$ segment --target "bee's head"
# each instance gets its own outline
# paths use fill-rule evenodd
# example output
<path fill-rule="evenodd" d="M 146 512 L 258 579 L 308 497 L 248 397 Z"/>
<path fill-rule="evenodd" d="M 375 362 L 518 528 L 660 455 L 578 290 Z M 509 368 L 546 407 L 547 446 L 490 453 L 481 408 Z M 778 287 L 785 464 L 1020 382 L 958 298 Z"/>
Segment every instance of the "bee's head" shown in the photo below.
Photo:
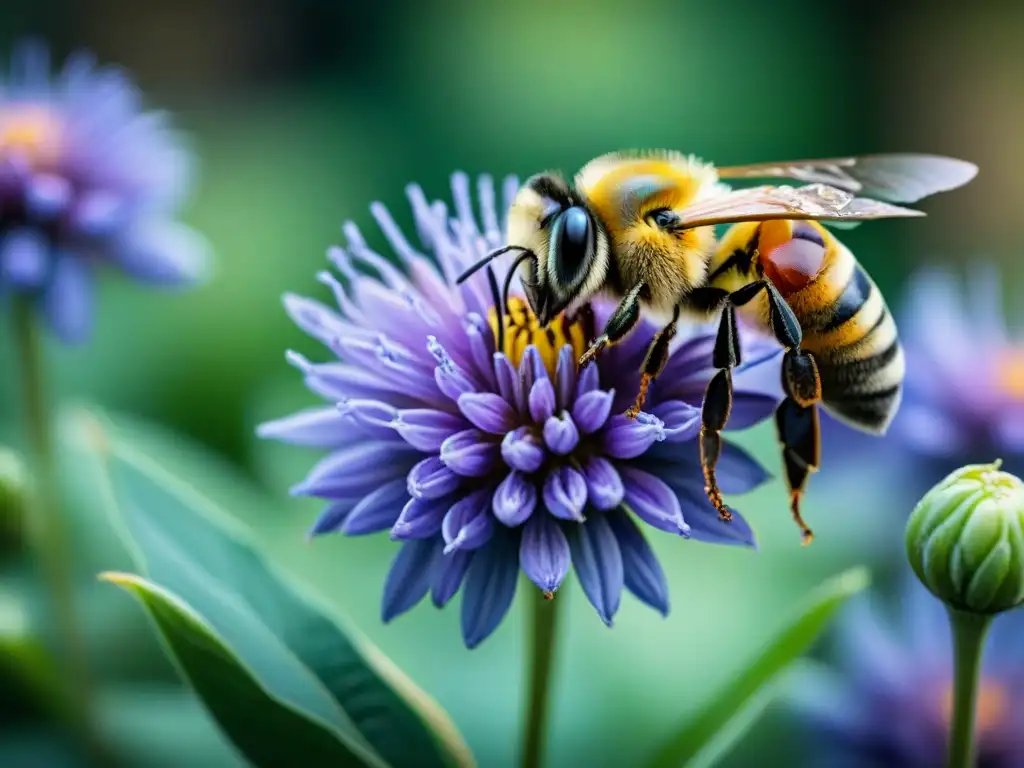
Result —
<path fill-rule="evenodd" d="M 609 263 L 608 239 L 603 226 L 583 200 L 574 195 L 565 180 L 554 174 L 541 174 L 528 179 L 518 193 L 509 215 L 509 244 L 533 256 L 523 260 L 520 274 L 528 303 L 542 325 L 546 325 L 563 311 L 580 306 L 596 292 L 605 281 Z"/>

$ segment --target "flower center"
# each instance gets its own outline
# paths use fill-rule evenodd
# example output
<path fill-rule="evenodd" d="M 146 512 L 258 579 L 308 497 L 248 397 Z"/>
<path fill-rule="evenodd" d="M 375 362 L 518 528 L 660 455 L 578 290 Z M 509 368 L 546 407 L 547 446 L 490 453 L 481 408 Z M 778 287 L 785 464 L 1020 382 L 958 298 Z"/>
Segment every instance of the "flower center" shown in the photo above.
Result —
<path fill-rule="evenodd" d="M 1017 401 L 1024 401 L 1024 349 L 1013 349 L 1005 352 L 997 358 L 995 370 L 996 384 L 1000 392 Z"/>
<path fill-rule="evenodd" d="M 546 328 L 542 328 L 526 302 L 521 297 L 510 297 L 504 321 L 505 338 L 503 351 L 512 363 L 518 366 L 525 349 L 532 344 L 537 348 L 550 375 L 554 376 L 560 349 L 567 344 L 571 345 L 576 359 L 582 356 L 587 347 L 590 334 L 588 327 L 589 312 L 581 311 L 569 322 L 563 314 L 557 316 Z M 498 330 L 497 309 L 492 307 L 489 313 L 489 323 L 496 339 Z"/>
<path fill-rule="evenodd" d="M 980 682 L 976 707 L 975 735 L 981 738 L 984 734 L 997 730 L 1006 723 L 1010 708 L 1010 699 L 1004 686 L 1000 682 L 987 678 Z M 951 682 L 945 689 L 941 704 L 941 714 L 944 722 L 949 723 L 952 711 L 953 687 Z"/>
<path fill-rule="evenodd" d="M 34 167 L 48 164 L 55 160 L 60 149 L 60 124 L 51 111 L 37 105 L 20 105 L 5 111 L 0 111 L 0 155 L 18 153 Z"/>

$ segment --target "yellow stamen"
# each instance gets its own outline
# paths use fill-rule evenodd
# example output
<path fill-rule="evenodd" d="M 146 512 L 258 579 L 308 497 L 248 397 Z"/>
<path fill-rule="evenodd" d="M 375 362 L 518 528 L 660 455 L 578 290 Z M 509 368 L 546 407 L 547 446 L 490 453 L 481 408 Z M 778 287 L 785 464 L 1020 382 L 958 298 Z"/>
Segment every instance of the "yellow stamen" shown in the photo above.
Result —
<path fill-rule="evenodd" d="M 60 123 L 52 112 L 38 105 L 19 105 L 0 112 L 0 155 L 14 153 L 18 153 L 34 167 L 50 165 L 57 157 L 61 147 Z"/>
<path fill-rule="evenodd" d="M 1014 400 L 1024 401 L 1024 349 L 1012 349 L 1006 351 L 996 359 L 996 368 L 995 373 L 997 386 L 1001 392 Z"/>
<path fill-rule="evenodd" d="M 559 351 L 567 344 L 571 345 L 574 353 L 574 360 L 578 360 L 587 347 L 586 332 L 581 322 L 567 322 L 562 314 L 554 319 L 547 328 L 542 328 L 524 300 L 518 297 L 510 297 L 509 304 L 504 320 L 504 353 L 514 365 L 518 365 L 528 345 L 533 344 L 540 354 L 549 373 L 553 376 L 557 365 Z M 498 319 L 496 309 L 492 307 L 489 313 L 489 323 L 496 340 L 498 329 Z"/>
<path fill-rule="evenodd" d="M 994 731 L 1005 724 L 1010 713 L 1010 700 L 1005 687 L 998 681 L 987 678 L 980 682 L 976 706 L 976 715 L 975 734 L 979 737 L 988 732 Z M 950 683 L 945 689 L 941 703 L 941 716 L 944 722 L 950 722 L 953 698 L 953 687 Z"/>

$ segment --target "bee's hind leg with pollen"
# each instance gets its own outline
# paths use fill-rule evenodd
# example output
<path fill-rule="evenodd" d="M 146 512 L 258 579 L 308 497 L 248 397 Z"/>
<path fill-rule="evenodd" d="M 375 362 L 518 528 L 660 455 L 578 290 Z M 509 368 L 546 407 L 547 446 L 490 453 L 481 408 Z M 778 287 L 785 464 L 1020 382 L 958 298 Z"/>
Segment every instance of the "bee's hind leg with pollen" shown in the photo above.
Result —
<path fill-rule="evenodd" d="M 633 404 L 626 410 L 625 415 L 634 420 L 639 414 L 645 402 L 649 386 L 663 370 L 669 358 L 671 341 L 675 335 L 681 307 L 676 304 L 670 322 L 654 336 L 649 346 L 641 372 L 639 391 Z"/>
<path fill-rule="evenodd" d="M 622 299 L 608 320 L 603 331 L 590 345 L 579 360 L 579 367 L 583 368 L 595 359 L 603 350 L 607 346 L 620 340 L 637 325 L 640 317 L 640 306 L 639 297 L 645 283 L 641 282 L 632 288 Z"/>
<path fill-rule="evenodd" d="M 782 365 L 782 382 L 786 397 L 776 410 L 776 425 L 782 450 L 792 515 L 801 531 L 803 544 L 809 544 L 814 534 L 802 519 L 800 501 L 808 477 L 820 465 L 820 443 L 817 404 L 821 399 L 821 384 L 817 365 L 811 353 L 801 350 L 802 330 L 793 311 L 774 285 L 766 280 L 758 280 L 730 294 L 723 315 L 714 351 L 714 366 L 720 369 L 708 386 L 702 411 L 702 427 L 700 437 L 701 460 L 708 498 L 724 519 L 732 516 L 722 500 L 714 474 L 714 468 L 721 450 L 720 430 L 725 426 L 731 405 L 732 385 L 729 368 L 739 364 L 739 347 L 735 324 L 735 306 L 743 306 L 764 290 L 767 294 L 771 329 L 777 341 L 786 349 Z"/>

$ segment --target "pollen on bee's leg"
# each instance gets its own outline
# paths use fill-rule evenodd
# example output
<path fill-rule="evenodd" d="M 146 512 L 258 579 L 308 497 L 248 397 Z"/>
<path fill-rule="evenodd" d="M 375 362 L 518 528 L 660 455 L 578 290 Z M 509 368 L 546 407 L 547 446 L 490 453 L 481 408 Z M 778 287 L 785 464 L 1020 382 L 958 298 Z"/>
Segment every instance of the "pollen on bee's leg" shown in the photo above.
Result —
<path fill-rule="evenodd" d="M 649 386 L 654 377 L 649 373 L 642 374 L 638 393 L 634 402 L 625 412 L 626 416 L 631 419 L 636 419 L 640 412 L 645 402 Z"/>
<path fill-rule="evenodd" d="M 592 342 L 590 346 L 582 356 L 579 361 L 578 367 L 583 368 L 591 362 L 595 360 L 600 353 L 608 344 L 609 340 L 607 335 L 603 334 Z"/>
<path fill-rule="evenodd" d="M 808 546 L 813 540 L 814 536 L 813 532 L 806 523 L 803 518 L 800 509 L 800 501 L 801 495 L 800 491 L 792 491 L 790 500 L 793 519 L 801 531 L 801 546 Z"/>

